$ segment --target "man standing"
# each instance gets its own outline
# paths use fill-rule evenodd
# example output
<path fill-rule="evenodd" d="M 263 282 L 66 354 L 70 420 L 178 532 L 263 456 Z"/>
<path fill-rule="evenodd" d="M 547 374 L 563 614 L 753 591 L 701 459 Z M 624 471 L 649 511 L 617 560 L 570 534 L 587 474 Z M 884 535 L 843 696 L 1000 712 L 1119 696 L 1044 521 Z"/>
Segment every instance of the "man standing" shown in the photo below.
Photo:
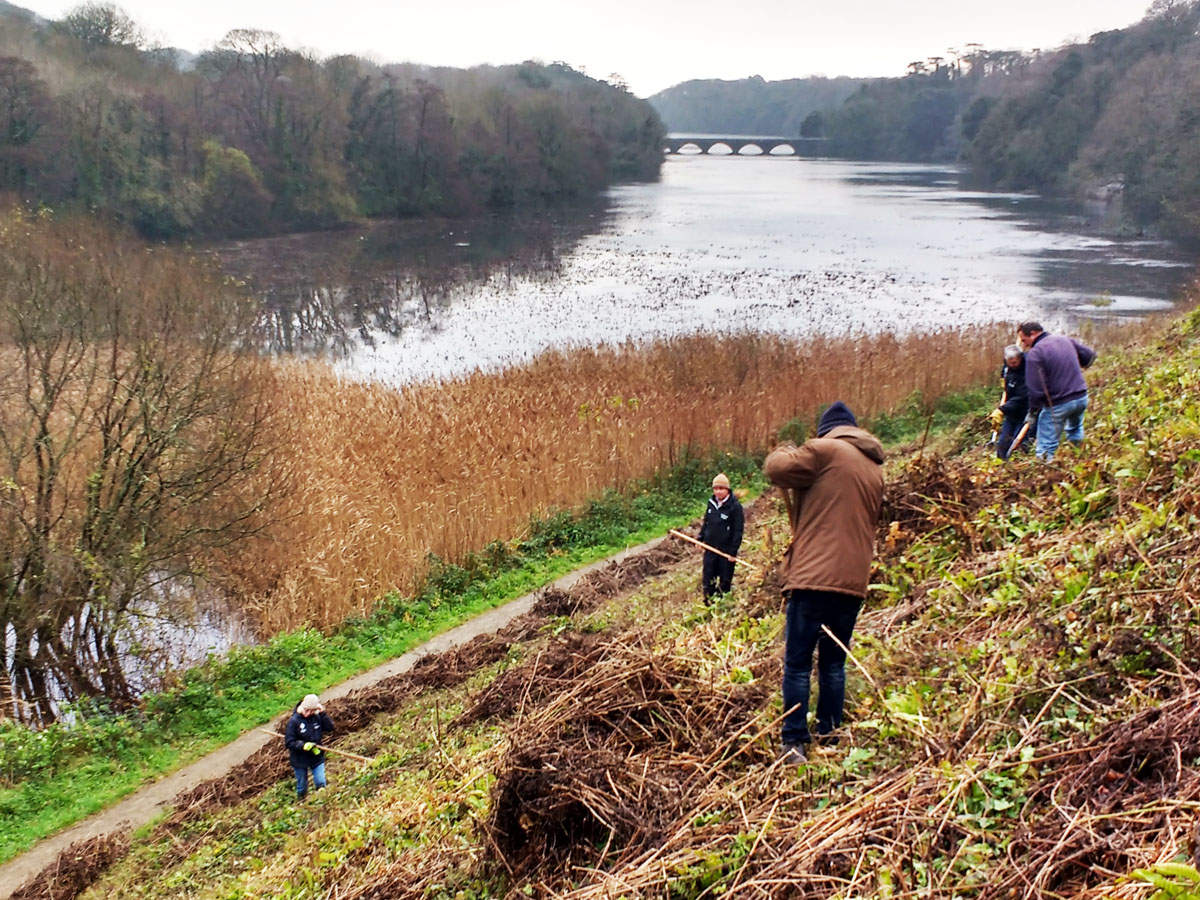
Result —
<path fill-rule="evenodd" d="M 713 479 L 712 486 L 713 494 L 708 503 L 698 539 L 730 556 L 737 556 L 742 542 L 744 526 L 744 511 L 738 499 L 732 494 L 730 482 L 724 473 L 720 473 Z M 728 593 L 731 587 L 735 564 L 730 560 L 706 550 L 702 561 L 702 591 L 707 602 L 715 593 Z"/>
<path fill-rule="evenodd" d="M 1038 458 L 1047 461 L 1053 458 L 1065 432 L 1067 439 L 1078 447 L 1084 439 L 1083 420 L 1088 404 L 1088 392 L 1082 369 L 1090 366 L 1097 355 L 1093 349 L 1071 338 L 1045 333 L 1039 322 L 1022 323 L 1018 328 L 1018 338 L 1025 352 L 1026 385 L 1029 403 L 1027 423 L 1036 429 L 1035 451 Z"/>
<path fill-rule="evenodd" d="M 818 651 L 818 698 L 815 727 L 818 738 L 830 734 L 841 724 L 844 704 L 846 652 L 867 588 L 883 494 L 883 449 L 879 439 L 859 427 L 851 410 L 839 400 L 826 409 L 819 422 L 817 436 L 798 448 L 787 444 L 767 456 L 764 471 L 768 481 L 792 493 L 792 541 L 783 560 L 783 588 L 787 603 L 783 700 L 782 759 L 795 765 L 806 761 L 806 746 L 812 739 L 807 722 L 813 652 Z M 825 625 L 836 641 L 822 631 Z"/>
<path fill-rule="evenodd" d="M 314 790 L 323 789 L 326 785 L 324 754 L 320 747 L 322 740 L 333 733 L 334 727 L 331 719 L 325 712 L 317 694 L 308 694 L 298 704 L 287 724 L 285 731 L 285 743 L 289 752 L 289 759 L 295 775 L 298 799 L 305 799 L 308 788 L 308 774 L 311 770 Z"/>

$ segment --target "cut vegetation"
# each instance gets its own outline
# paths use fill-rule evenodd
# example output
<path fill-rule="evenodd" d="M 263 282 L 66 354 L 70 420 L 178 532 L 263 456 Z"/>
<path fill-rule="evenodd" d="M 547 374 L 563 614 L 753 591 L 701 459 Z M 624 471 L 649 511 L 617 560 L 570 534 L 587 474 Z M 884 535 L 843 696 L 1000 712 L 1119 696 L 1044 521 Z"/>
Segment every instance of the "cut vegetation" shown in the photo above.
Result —
<path fill-rule="evenodd" d="M 92 871 L 83 897 L 293 898 L 672 897 L 1196 897 L 1200 749 L 1200 314 L 1194 313 L 1123 353 L 1109 351 L 1095 369 L 1087 445 L 1049 465 L 1019 459 L 1003 466 L 976 450 L 935 455 L 927 445 L 892 463 L 872 596 L 852 648 L 844 741 L 800 770 L 777 763 L 781 611 L 774 577 L 741 577 L 730 597 L 710 607 L 700 603 L 692 553 L 638 564 L 655 576 L 636 586 L 610 572 L 611 591 L 589 585 L 545 597 L 540 616 L 413 672 L 406 680 L 330 710 L 342 728 L 338 745 L 376 761 L 331 763 L 331 788 L 297 806 L 281 753 L 195 794 L 165 820 L 133 837 L 127 854 Z M 783 512 L 770 500 L 757 504 L 744 549 L 760 565 L 775 561 L 786 543 Z M 60 898 L 48 874 L 15 896 Z M 958 434 L 959 450 L 978 446 L 983 436 L 969 425 Z"/>

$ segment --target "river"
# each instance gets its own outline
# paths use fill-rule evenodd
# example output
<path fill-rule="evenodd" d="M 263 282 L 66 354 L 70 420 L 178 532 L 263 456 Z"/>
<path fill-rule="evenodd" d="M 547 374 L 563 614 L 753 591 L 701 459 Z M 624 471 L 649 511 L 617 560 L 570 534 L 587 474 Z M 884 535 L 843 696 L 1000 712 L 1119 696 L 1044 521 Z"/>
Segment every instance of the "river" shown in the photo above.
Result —
<path fill-rule="evenodd" d="M 959 170 L 943 166 L 765 157 L 681 156 L 667 158 L 660 182 L 616 186 L 598 206 L 477 219 L 376 223 L 359 230 L 232 242 L 215 248 L 227 272 L 247 279 L 265 298 L 267 343 L 280 351 L 328 353 L 348 376 L 398 384 L 516 363 L 552 347 L 643 339 L 685 332 L 755 330 L 798 335 L 901 331 L 1040 317 L 1051 329 L 1076 328 L 1081 317 L 1140 316 L 1168 309 L 1193 271 L 1192 260 L 1168 242 L 1104 234 L 1081 208 L 1031 195 L 964 190 Z"/>

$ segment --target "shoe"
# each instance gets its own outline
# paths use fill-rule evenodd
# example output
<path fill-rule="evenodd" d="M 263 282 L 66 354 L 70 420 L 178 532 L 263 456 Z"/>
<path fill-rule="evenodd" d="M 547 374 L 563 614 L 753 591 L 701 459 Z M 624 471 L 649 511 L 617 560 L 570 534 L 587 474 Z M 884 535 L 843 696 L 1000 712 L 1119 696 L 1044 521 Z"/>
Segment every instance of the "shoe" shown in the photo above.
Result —
<path fill-rule="evenodd" d="M 808 760 L 804 744 L 784 744 L 778 759 L 786 765 L 795 765 L 797 766 L 806 764 Z"/>

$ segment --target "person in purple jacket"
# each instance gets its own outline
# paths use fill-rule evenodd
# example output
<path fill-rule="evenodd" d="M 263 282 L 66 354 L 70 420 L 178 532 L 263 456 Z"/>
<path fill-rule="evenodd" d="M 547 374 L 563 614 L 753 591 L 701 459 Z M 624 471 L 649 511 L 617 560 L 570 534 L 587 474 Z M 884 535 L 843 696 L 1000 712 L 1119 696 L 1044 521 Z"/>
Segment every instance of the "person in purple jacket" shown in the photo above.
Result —
<path fill-rule="evenodd" d="M 1088 392 L 1082 369 L 1089 367 L 1097 355 L 1093 349 L 1072 338 L 1046 333 L 1039 322 L 1029 321 L 1018 326 L 1018 338 L 1025 352 L 1025 371 L 1029 408 L 1027 422 L 1035 430 L 1035 451 L 1038 458 L 1047 461 L 1053 458 L 1065 432 L 1067 439 L 1078 447 L 1084 439 L 1083 420 L 1088 404 Z"/>

